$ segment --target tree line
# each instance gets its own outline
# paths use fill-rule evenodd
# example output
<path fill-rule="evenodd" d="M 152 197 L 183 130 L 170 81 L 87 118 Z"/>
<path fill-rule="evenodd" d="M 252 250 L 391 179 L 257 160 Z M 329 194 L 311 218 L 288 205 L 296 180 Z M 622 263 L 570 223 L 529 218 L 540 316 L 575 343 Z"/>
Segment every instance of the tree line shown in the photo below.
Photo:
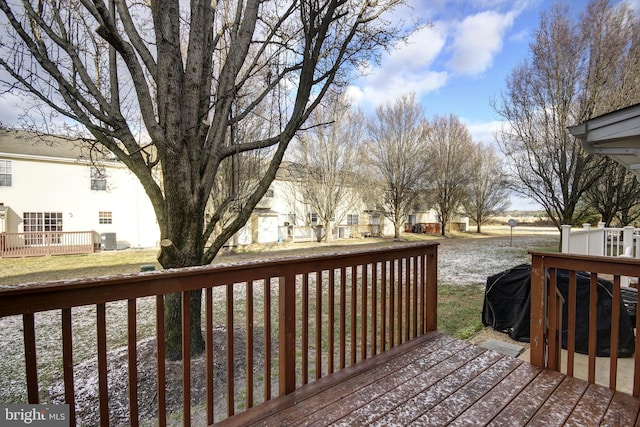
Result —
<path fill-rule="evenodd" d="M 342 220 L 336 216 L 364 202 L 372 210 L 382 213 L 394 226 L 394 237 L 398 239 L 408 216 L 411 212 L 434 210 L 439 218 L 442 236 L 446 234 L 447 226 L 457 215 L 465 215 L 476 221 L 478 233 L 482 224 L 509 206 L 509 192 L 506 174 L 494 147 L 473 141 L 468 129 L 456 115 L 438 116 L 428 120 L 414 93 L 410 93 L 377 108 L 372 115 L 366 116 L 360 108 L 352 107 L 346 94 L 336 94 L 328 99 L 330 103 L 317 109 L 310 118 L 309 129 L 300 139 L 295 151 L 295 161 L 307 171 L 302 177 L 302 201 L 307 203 L 326 227 Z M 325 238 L 329 239 L 330 233 L 325 233 Z"/>

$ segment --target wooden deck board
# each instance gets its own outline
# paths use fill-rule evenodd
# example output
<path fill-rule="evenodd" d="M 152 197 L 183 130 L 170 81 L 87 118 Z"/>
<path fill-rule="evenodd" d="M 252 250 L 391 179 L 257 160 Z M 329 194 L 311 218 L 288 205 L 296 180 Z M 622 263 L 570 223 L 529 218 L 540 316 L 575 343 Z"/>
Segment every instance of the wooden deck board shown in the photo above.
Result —
<path fill-rule="evenodd" d="M 442 402 L 491 366 L 502 357 L 494 352 L 485 352 L 473 360 L 479 363 L 467 363 L 450 372 L 442 379 L 430 387 L 424 389 L 413 397 L 399 405 L 382 417 L 376 414 L 377 408 L 368 408 L 370 423 L 375 426 L 385 426 L 393 424 L 409 425 L 417 419 L 422 418 L 430 422 L 431 409 Z"/>
<path fill-rule="evenodd" d="M 517 368 L 509 373 L 503 380 L 477 401 L 463 412 L 455 419 L 451 421 L 450 426 L 480 426 L 484 425 L 502 411 L 511 401 L 516 396 L 540 373 L 541 369 L 533 366 L 527 363 L 521 363 Z"/>
<path fill-rule="evenodd" d="M 393 376 L 393 381 L 400 382 L 413 376 L 411 369 L 413 363 L 418 363 L 420 369 L 428 369 L 450 355 L 468 346 L 464 343 L 442 335 L 430 343 L 439 351 L 426 355 L 421 347 L 410 350 L 401 357 L 396 357 L 385 364 L 378 366 L 355 378 L 350 379 L 334 387 L 333 392 L 330 396 L 323 394 L 313 396 L 269 419 L 268 423 L 264 421 L 261 425 L 284 423 L 289 424 L 304 418 L 307 424 L 311 424 L 315 421 L 322 421 L 327 419 L 322 409 L 345 396 L 353 395 L 353 404 L 365 404 L 375 397 L 368 394 L 368 390 L 374 388 L 375 382 L 388 376 Z M 339 406 L 333 406 L 332 411 L 338 419 Z"/>
<path fill-rule="evenodd" d="M 501 382 L 505 377 L 523 363 L 519 360 L 508 357 L 503 357 L 493 365 L 457 391 L 429 410 L 429 415 L 414 419 L 412 423 L 417 426 L 422 425 L 448 425 L 463 412 Z"/>
<path fill-rule="evenodd" d="M 406 374 L 398 377 L 388 376 L 369 387 L 359 391 L 348 398 L 343 398 L 338 405 L 331 406 L 330 417 L 332 422 L 336 422 L 342 425 L 351 425 L 364 424 L 374 421 L 376 417 L 394 409 L 398 402 L 403 402 L 415 394 L 416 388 L 427 387 L 465 364 L 468 357 L 475 357 L 483 350 L 473 346 L 467 346 L 461 350 L 449 352 L 449 357 L 440 362 L 427 368 L 422 365 L 419 361 L 407 367 Z M 325 419 L 329 419 L 327 414 L 323 413 L 318 421 L 310 424 L 304 423 L 312 426 L 325 425 Z"/>
<path fill-rule="evenodd" d="M 615 392 L 609 407 L 602 421 L 601 425 L 608 426 L 629 426 L 638 425 L 638 415 L 640 411 L 640 400 L 636 399 L 629 395 L 621 392 Z"/>
<path fill-rule="evenodd" d="M 613 391 L 603 387 L 594 385 L 590 385 L 567 420 L 567 424 L 574 425 L 584 425 L 595 422 L 599 426 L 607 410 L 613 396 Z"/>
<path fill-rule="evenodd" d="M 533 380 L 529 385 L 522 390 L 514 399 L 510 401 L 509 405 L 494 418 L 490 424 L 494 426 L 503 426 L 508 425 L 512 426 L 519 425 L 525 425 L 535 414 L 561 382 L 564 376 L 557 372 L 546 370 L 542 370 Z"/>
<path fill-rule="evenodd" d="M 574 409 L 588 388 L 588 383 L 570 377 L 566 377 L 535 415 L 531 421 L 532 425 L 543 426 L 556 426 L 563 425 Z"/>
<path fill-rule="evenodd" d="M 636 425 L 640 408 L 640 400 L 578 379 L 567 377 L 560 373 L 534 367 L 528 363 L 436 333 L 432 333 L 425 337 L 406 343 L 386 354 L 379 355 L 303 387 L 290 395 L 279 397 L 218 424 L 223 425 L 386 426 L 399 425 L 497 425 L 593 425 Z"/>

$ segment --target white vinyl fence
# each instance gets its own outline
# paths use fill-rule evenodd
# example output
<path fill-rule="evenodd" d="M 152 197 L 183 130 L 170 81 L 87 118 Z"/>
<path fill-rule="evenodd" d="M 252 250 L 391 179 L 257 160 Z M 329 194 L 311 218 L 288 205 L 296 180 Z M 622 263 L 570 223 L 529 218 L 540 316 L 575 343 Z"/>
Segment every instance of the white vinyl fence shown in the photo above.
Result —
<path fill-rule="evenodd" d="M 588 255 L 617 257 L 617 256 L 640 259 L 640 228 L 635 228 L 631 226 L 620 228 L 607 228 L 604 223 L 599 223 L 597 227 L 593 227 L 589 224 L 584 224 L 582 229 L 574 229 L 569 225 L 562 225 L 562 253 L 581 254 Z M 623 284 L 628 284 L 628 278 L 624 278 Z"/>

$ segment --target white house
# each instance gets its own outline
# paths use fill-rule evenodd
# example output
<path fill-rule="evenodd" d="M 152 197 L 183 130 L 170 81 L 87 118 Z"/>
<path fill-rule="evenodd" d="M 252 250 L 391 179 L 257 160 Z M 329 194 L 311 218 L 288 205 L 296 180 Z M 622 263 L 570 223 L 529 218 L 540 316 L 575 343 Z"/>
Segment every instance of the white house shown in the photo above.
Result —
<path fill-rule="evenodd" d="M 144 190 L 135 176 L 112 155 L 96 159 L 87 148 L 75 140 L 47 135 L 43 136 L 22 131 L 0 129 L 0 233 L 51 232 L 83 232 L 94 231 L 102 235 L 104 244 L 107 239 L 116 247 L 156 247 L 160 239 L 158 224 L 151 204 Z M 249 221 L 232 239 L 230 245 L 245 245 L 253 243 L 269 243 L 292 239 L 296 241 L 317 239 L 316 232 L 322 228 L 318 216 L 302 198 L 301 182 L 284 165 L 262 201 L 257 205 Z M 357 203 L 349 203 L 339 209 L 330 227 L 335 238 L 342 238 L 393 235 L 393 225 L 378 211 L 360 199 Z M 412 213 L 406 220 L 410 231 L 413 224 L 439 222 L 433 211 Z"/>
<path fill-rule="evenodd" d="M 0 232 L 81 231 L 95 231 L 122 245 L 128 244 L 134 247 L 155 247 L 159 240 L 159 230 L 151 203 L 136 177 L 121 163 L 113 158 L 104 158 L 92 161 L 88 149 L 71 140 L 49 136 L 41 136 L 26 132 L 1 129 L 0 137 Z"/>

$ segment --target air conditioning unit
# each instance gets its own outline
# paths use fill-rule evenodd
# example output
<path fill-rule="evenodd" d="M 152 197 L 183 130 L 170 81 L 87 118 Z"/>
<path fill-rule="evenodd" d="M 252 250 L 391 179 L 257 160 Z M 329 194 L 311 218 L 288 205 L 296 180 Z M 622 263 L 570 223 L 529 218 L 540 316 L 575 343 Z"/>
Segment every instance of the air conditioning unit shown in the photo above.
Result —
<path fill-rule="evenodd" d="M 102 233 L 101 236 L 102 246 L 102 250 L 116 250 L 117 248 L 117 244 L 116 233 Z"/>

